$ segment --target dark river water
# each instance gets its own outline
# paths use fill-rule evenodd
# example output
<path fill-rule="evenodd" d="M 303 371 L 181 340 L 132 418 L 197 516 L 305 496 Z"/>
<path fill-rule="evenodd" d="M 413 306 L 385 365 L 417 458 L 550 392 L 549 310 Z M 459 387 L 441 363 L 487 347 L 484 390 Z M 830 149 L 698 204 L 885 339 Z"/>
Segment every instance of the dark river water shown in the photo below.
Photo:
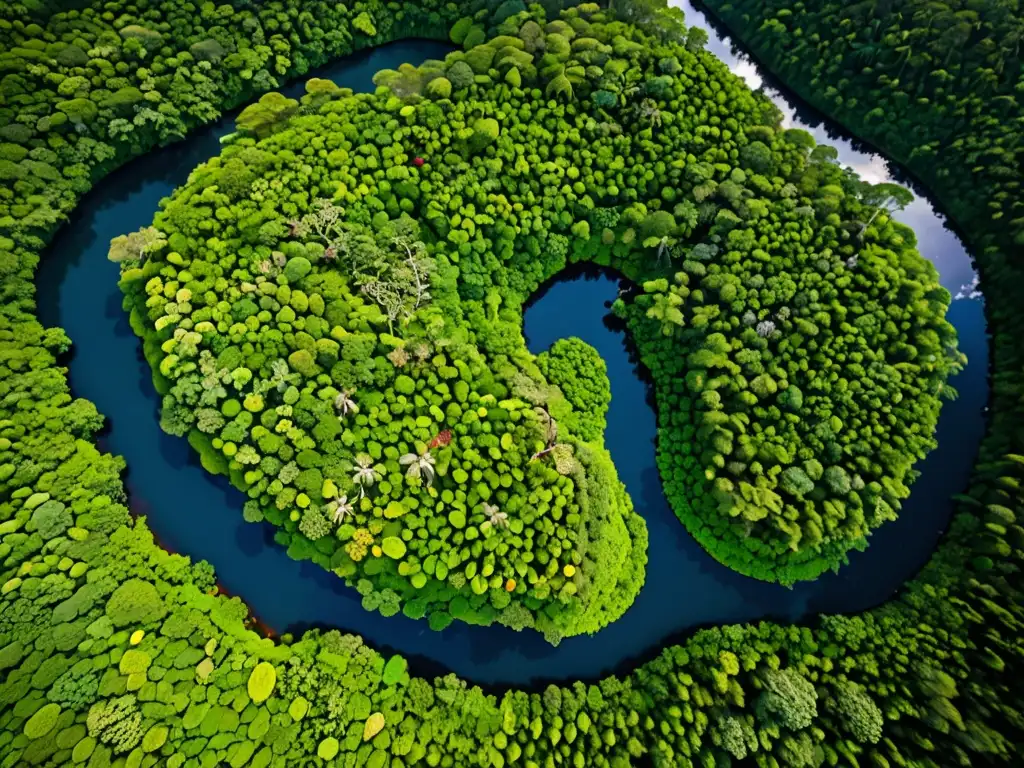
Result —
<path fill-rule="evenodd" d="M 929 456 L 898 521 L 877 531 L 867 552 L 854 554 L 842 572 L 788 589 L 743 577 L 716 563 L 690 537 L 665 502 L 655 464 L 655 416 L 642 375 L 627 349 L 625 335 L 607 322 L 608 306 L 617 293 L 617 280 L 607 273 L 574 271 L 544 286 L 525 311 L 524 332 L 531 350 L 539 353 L 560 337 L 578 336 L 598 349 L 607 363 L 612 392 L 606 439 L 621 477 L 651 532 L 647 581 L 634 605 L 617 622 L 591 637 L 570 638 L 554 649 L 535 633 L 454 624 L 440 634 L 428 630 L 425 622 L 364 612 L 356 591 L 316 565 L 292 561 L 274 541 L 269 524 L 246 524 L 241 514 L 243 495 L 202 469 L 185 440 L 161 433 L 149 368 L 121 307 L 117 266 L 105 259 L 110 238 L 149 224 L 160 200 L 185 181 L 191 169 L 219 151 L 219 138 L 234 129 L 231 116 L 193 135 L 189 140 L 138 159 L 110 176 L 89 194 L 54 241 L 39 268 L 39 314 L 44 325 L 65 327 L 74 342 L 69 375 L 73 394 L 93 401 L 110 424 L 100 440 L 102 448 L 127 458 L 126 481 L 133 510 L 148 517 L 149 526 L 167 549 L 211 562 L 225 591 L 243 598 L 260 620 L 278 632 L 299 631 L 312 626 L 335 627 L 362 635 L 374 648 L 406 655 L 418 675 L 451 671 L 482 685 L 537 684 L 551 680 L 595 679 L 614 671 L 625 672 L 672 640 L 703 626 L 768 619 L 799 620 L 817 613 L 857 612 L 882 602 L 927 561 L 951 515 L 950 495 L 963 490 L 984 426 L 983 410 L 987 401 L 987 340 L 981 300 L 955 301 L 949 313 L 971 362 L 955 381 L 962 398 L 945 406 L 939 426 L 940 447 Z M 899 217 L 917 230 L 921 251 L 938 265 L 943 283 L 954 292 L 974 277 L 969 257 L 927 202 L 918 201 Z M 404 41 L 344 59 L 316 74 L 357 90 L 372 90 L 371 77 L 377 70 L 444 56 L 449 46 L 425 41 Z M 885 163 L 835 139 L 843 162 L 884 177 Z M 743 71 L 749 66 L 712 37 L 711 49 Z M 793 112 L 787 119 L 795 126 L 815 121 Z M 703 22 L 698 13 L 688 13 L 691 23 Z M 301 84 L 284 90 L 297 96 Z"/>

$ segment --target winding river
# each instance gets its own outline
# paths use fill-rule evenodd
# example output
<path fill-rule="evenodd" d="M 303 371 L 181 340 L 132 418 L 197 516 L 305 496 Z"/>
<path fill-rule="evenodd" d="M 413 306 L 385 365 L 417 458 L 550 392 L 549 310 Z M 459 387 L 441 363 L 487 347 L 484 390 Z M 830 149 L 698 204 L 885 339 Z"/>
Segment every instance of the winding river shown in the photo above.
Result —
<path fill-rule="evenodd" d="M 292 561 L 273 540 L 269 524 L 245 524 L 240 513 L 244 495 L 202 469 L 186 441 L 160 432 L 151 374 L 122 309 L 116 267 L 105 258 L 110 238 L 148 224 L 161 199 L 186 180 L 191 169 L 219 151 L 219 138 L 233 130 L 232 114 L 178 144 L 146 155 L 109 176 L 88 195 L 54 241 L 38 270 L 39 314 L 45 326 L 63 326 L 75 342 L 68 372 L 73 395 L 90 399 L 109 420 L 99 445 L 127 459 L 126 481 L 133 510 L 148 517 L 150 527 L 165 547 L 214 564 L 223 589 L 244 599 L 258 618 L 277 631 L 297 632 L 312 626 L 337 627 L 359 634 L 384 652 L 399 652 L 409 658 L 417 675 L 453 672 L 482 685 L 537 685 L 549 680 L 595 679 L 611 672 L 626 671 L 670 642 L 702 626 L 772 619 L 796 621 L 816 614 L 858 612 L 883 602 L 927 561 L 951 515 L 950 496 L 964 489 L 984 427 L 989 349 L 981 300 L 954 301 L 949 314 L 971 363 L 953 381 L 962 398 L 945 405 L 939 425 L 939 446 L 920 466 L 921 474 L 899 518 L 876 533 L 867 552 L 853 554 L 842 572 L 788 589 L 739 576 L 707 556 L 676 519 L 663 495 L 653 456 L 656 426 L 645 380 L 607 309 L 617 292 L 617 279 L 600 271 L 570 271 L 542 288 L 525 311 L 524 334 L 532 351 L 540 352 L 560 337 L 578 336 L 598 349 L 607 363 L 613 395 L 606 438 L 619 472 L 651 532 L 647 581 L 634 605 L 619 621 L 592 637 L 570 638 L 554 649 L 535 633 L 454 624 L 440 634 L 402 616 L 387 618 L 362 610 L 357 592 L 316 565 Z M 919 199 L 898 217 L 917 230 L 920 250 L 939 267 L 943 284 L 954 293 L 975 275 L 965 250 L 925 199 Z M 371 90 L 374 71 L 443 56 L 451 47 L 429 41 L 404 41 L 352 56 L 314 74 L 358 90 Z M 816 116 L 799 112 L 777 91 L 765 89 L 785 113 L 787 125 L 802 127 L 839 148 L 841 161 L 876 181 L 890 176 L 884 159 L 859 149 L 838 134 L 828 134 Z M 757 69 L 748 58 L 733 54 L 700 13 L 685 5 L 689 22 L 709 30 L 709 47 L 756 88 L 761 85 Z M 301 94 L 302 84 L 293 84 L 285 93 Z"/>

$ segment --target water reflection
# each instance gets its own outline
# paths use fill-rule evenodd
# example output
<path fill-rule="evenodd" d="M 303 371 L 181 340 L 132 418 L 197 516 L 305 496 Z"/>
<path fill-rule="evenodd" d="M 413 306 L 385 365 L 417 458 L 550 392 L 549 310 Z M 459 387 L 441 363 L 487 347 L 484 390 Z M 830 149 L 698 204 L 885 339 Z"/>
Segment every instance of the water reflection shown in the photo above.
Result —
<path fill-rule="evenodd" d="M 787 128 L 800 128 L 810 133 L 819 144 L 830 144 L 838 150 L 838 162 L 853 169 L 863 178 L 874 183 L 893 182 L 915 187 L 907 174 L 827 120 L 819 113 L 782 88 L 776 79 L 763 69 L 747 54 L 736 47 L 712 17 L 688 0 L 669 0 L 669 4 L 683 9 L 688 25 L 702 28 L 708 35 L 707 49 L 726 64 L 732 72 L 743 79 L 751 89 L 760 90 L 777 106 L 783 116 L 783 125 Z M 906 210 L 896 214 L 895 218 L 915 229 L 918 235 L 919 249 L 939 267 L 942 285 L 955 294 L 959 288 L 975 279 L 976 272 L 957 235 L 947 228 L 946 217 L 937 212 L 929 200 L 919 192 Z"/>

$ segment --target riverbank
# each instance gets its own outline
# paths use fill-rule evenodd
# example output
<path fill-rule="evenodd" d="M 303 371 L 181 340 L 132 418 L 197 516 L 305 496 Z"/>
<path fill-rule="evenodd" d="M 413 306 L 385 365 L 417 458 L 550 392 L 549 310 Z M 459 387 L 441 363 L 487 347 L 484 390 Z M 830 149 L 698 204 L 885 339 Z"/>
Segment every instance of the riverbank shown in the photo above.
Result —
<path fill-rule="evenodd" d="M 504 628 L 452 626 L 440 634 L 402 616 L 387 618 L 361 609 L 359 596 L 330 572 L 289 559 L 267 525 L 245 524 L 240 511 L 245 496 L 203 470 L 186 442 L 162 433 L 150 375 L 120 304 L 116 267 L 104 259 L 109 238 L 148 224 L 160 200 L 183 182 L 192 168 L 219 151 L 219 139 L 234 129 L 228 116 L 186 141 L 140 159 L 97 186 L 56 240 L 40 268 L 40 314 L 45 324 L 64 326 L 76 342 L 69 373 L 73 392 L 94 401 L 111 422 L 105 445 L 128 460 L 127 484 L 148 510 L 150 527 L 167 547 L 213 563 L 225 591 L 243 597 L 259 621 L 279 632 L 297 634 L 307 627 L 339 627 L 366 637 L 373 645 L 421 660 L 419 668 L 456 673 L 483 684 L 527 684 L 540 680 L 597 679 L 611 672 L 624 672 L 657 654 L 667 641 L 683 638 L 700 627 L 771 619 L 796 622 L 820 613 L 854 613 L 882 603 L 926 562 L 951 514 L 950 496 L 964 488 L 974 452 L 965 448 L 981 437 L 986 343 L 980 302 L 955 302 L 949 313 L 971 362 L 954 382 L 964 397 L 945 406 L 939 427 L 939 446 L 921 465 L 922 474 L 898 521 L 880 528 L 866 552 L 852 554 L 850 564 L 839 572 L 790 589 L 745 578 L 712 560 L 684 530 L 664 498 L 654 458 L 656 423 L 642 374 L 638 373 L 623 333 L 605 324 L 606 306 L 618 292 L 613 278 L 588 279 L 582 271 L 560 276 L 529 302 L 523 329 L 535 353 L 556 339 L 576 335 L 598 348 L 609 367 L 613 397 L 606 440 L 630 495 L 650 526 L 649 578 L 635 605 L 621 620 L 592 637 L 570 638 L 554 649 L 533 633 L 518 634 Z M 443 57 L 448 45 L 408 40 L 357 54 L 315 74 L 357 89 L 370 88 L 373 73 L 409 61 Z M 908 211 L 909 218 L 948 288 L 970 272 L 970 262 L 926 203 Z M 878 162 L 841 143 L 840 159 L 863 166 Z M 796 126 L 814 128 L 791 108 L 788 119 Z M 709 48 L 726 56 L 722 38 L 711 38 Z M 301 93 L 302 83 L 295 83 L 287 93 Z"/>

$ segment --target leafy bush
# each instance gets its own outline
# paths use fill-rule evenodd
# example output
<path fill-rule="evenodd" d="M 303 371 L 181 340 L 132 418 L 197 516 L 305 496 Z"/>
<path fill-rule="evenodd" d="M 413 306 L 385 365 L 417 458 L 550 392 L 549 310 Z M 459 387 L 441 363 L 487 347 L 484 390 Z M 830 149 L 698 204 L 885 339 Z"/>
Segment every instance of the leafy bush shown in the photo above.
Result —
<path fill-rule="evenodd" d="M 249 697 L 255 702 L 259 703 L 269 698 L 275 686 L 277 677 L 275 669 L 273 665 L 267 662 L 260 662 L 253 670 L 249 677 L 247 686 Z"/>
<path fill-rule="evenodd" d="M 131 579 L 120 585 L 112 594 L 106 606 L 106 614 L 116 627 L 151 624 L 161 619 L 165 613 L 165 609 L 157 591 L 152 583 L 138 579 Z"/>
<path fill-rule="evenodd" d="M 31 519 L 40 535 L 45 539 L 55 538 L 65 532 L 73 523 L 72 515 L 65 505 L 55 500 L 48 500 L 34 510 Z"/>
<path fill-rule="evenodd" d="M 36 711 L 27 721 L 24 728 L 24 735 L 29 739 L 40 739 L 49 734 L 53 729 L 56 724 L 62 708 L 57 704 L 51 703 L 43 706 Z"/>

